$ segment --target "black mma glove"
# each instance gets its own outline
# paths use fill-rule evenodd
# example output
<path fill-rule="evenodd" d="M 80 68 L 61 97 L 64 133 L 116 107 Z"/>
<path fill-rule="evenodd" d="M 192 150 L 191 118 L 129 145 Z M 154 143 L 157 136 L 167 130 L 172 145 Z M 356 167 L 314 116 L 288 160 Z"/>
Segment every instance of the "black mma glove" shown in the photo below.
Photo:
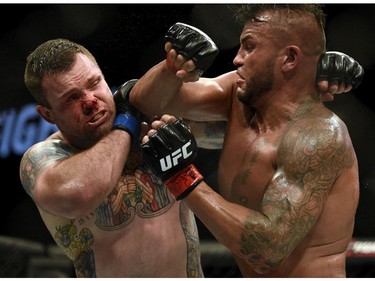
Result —
<path fill-rule="evenodd" d="M 343 81 L 346 85 L 349 84 L 353 84 L 353 89 L 357 88 L 362 81 L 364 74 L 364 70 L 362 66 L 356 61 L 351 57 L 343 53 L 334 51 L 330 51 L 324 53 L 321 57 L 318 64 L 318 70 L 317 75 L 318 80 L 327 80 L 331 83 L 333 81 L 337 81 L 340 85 Z"/>
<path fill-rule="evenodd" d="M 113 124 L 113 129 L 120 129 L 124 130 L 130 134 L 133 144 L 139 140 L 141 132 L 141 122 L 140 124 L 141 117 L 141 113 L 134 107 L 130 104 L 129 99 L 129 94 L 135 83 L 139 80 L 133 79 L 126 82 L 119 87 L 113 96 L 115 102 L 116 108 L 116 117 Z"/>
<path fill-rule="evenodd" d="M 206 34 L 200 30 L 192 26 L 182 23 L 178 22 L 171 26 L 165 35 L 166 42 L 171 42 L 173 46 L 177 53 L 185 57 L 186 61 L 192 59 L 196 65 L 196 70 L 200 76 L 201 74 L 209 68 L 212 63 L 219 52 L 218 48 L 211 38 Z"/>
<path fill-rule="evenodd" d="M 149 141 L 141 145 L 143 154 L 143 158 L 153 171 L 155 175 L 159 177 L 164 181 L 168 189 L 177 200 L 183 199 L 203 180 L 203 176 L 198 171 L 192 163 L 197 153 L 197 143 L 189 127 L 180 118 L 171 123 L 166 124 L 158 129 L 156 133 L 149 137 Z"/>

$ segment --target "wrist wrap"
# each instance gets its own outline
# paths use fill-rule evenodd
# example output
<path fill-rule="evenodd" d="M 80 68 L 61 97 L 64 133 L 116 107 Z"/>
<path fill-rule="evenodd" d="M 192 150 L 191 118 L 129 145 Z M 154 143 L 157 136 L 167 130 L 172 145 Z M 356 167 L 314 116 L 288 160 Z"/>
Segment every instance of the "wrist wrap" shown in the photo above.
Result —
<path fill-rule="evenodd" d="M 187 196 L 202 180 L 203 182 L 203 177 L 192 163 L 178 173 L 170 178 L 165 182 L 168 189 L 176 199 L 177 201 L 181 200 Z"/>
<path fill-rule="evenodd" d="M 132 141 L 133 144 L 137 142 L 139 140 L 141 132 L 141 127 L 139 122 L 137 118 L 134 116 L 130 114 L 126 113 L 120 113 L 116 118 L 113 124 L 113 129 L 120 129 L 125 131 L 129 133 L 131 137 Z"/>

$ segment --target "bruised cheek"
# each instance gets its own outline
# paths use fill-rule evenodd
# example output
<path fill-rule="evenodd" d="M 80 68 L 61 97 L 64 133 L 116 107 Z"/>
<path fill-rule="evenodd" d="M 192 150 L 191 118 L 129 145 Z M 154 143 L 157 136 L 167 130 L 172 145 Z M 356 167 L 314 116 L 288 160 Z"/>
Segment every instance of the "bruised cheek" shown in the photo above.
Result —
<path fill-rule="evenodd" d="M 76 104 L 73 107 L 72 104 L 69 104 L 69 106 L 65 106 L 60 108 L 60 112 L 63 112 L 64 118 L 66 120 L 71 120 L 71 122 L 80 123 L 81 117 L 80 109 L 81 107 Z"/>

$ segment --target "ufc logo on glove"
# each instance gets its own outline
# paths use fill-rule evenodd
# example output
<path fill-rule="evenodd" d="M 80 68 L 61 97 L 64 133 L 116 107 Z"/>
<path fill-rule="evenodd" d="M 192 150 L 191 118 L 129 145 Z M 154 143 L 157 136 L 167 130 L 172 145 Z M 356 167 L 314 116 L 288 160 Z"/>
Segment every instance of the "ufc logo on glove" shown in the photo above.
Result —
<path fill-rule="evenodd" d="M 180 147 L 170 155 L 168 155 L 160 160 L 160 162 L 161 170 L 164 172 L 172 168 L 173 167 L 178 165 L 178 162 L 179 158 L 187 159 L 192 155 L 193 151 L 188 152 L 188 149 L 191 145 L 191 140 L 189 140 L 188 143 L 184 144 L 181 149 Z"/>
<path fill-rule="evenodd" d="M 177 200 L 183 199 L 203 180 L 203 176 L 199 173 L 192 163 L 197 153 L 197 146 L 196 141 L 189 127 L 179 118 L 173 122 L 165 125 L 159 128 L 156 133 L 149 137 L 149 141 L 141 145 L 144 159 L 153 171 L 154 174 L 164 181 L 168 189 Z"/>

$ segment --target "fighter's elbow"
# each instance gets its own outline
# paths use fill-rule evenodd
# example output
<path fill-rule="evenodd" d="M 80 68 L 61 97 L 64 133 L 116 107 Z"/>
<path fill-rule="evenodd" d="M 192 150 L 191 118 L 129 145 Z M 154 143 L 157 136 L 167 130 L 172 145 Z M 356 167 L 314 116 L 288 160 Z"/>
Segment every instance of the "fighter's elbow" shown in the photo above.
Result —
<path fill-rule="evenodd" d="M 37 195 L 33 198 L 38 206 L 45 211 L 51 214 L 69 219 L 76 219 L 85 216 L 91 212 L 98 205 L 97 200 L 92 192 L 88 192 L 83 188 L 70 189 L 62 188 L 63 190 L 57 191 L 53 194 Z"/>
<path fill-rule="evenodd" d="M 267 274 L 273 271 L 279 267 L 282 261 L 277 261 L 265 260 L 265 258 L 263 257 L 258 257 L 259 259 L 258 261 L 257 258 L 252 258 L 247 262 L 253 269 L 256 273 L 263 275 L 263 274 Z"/>

